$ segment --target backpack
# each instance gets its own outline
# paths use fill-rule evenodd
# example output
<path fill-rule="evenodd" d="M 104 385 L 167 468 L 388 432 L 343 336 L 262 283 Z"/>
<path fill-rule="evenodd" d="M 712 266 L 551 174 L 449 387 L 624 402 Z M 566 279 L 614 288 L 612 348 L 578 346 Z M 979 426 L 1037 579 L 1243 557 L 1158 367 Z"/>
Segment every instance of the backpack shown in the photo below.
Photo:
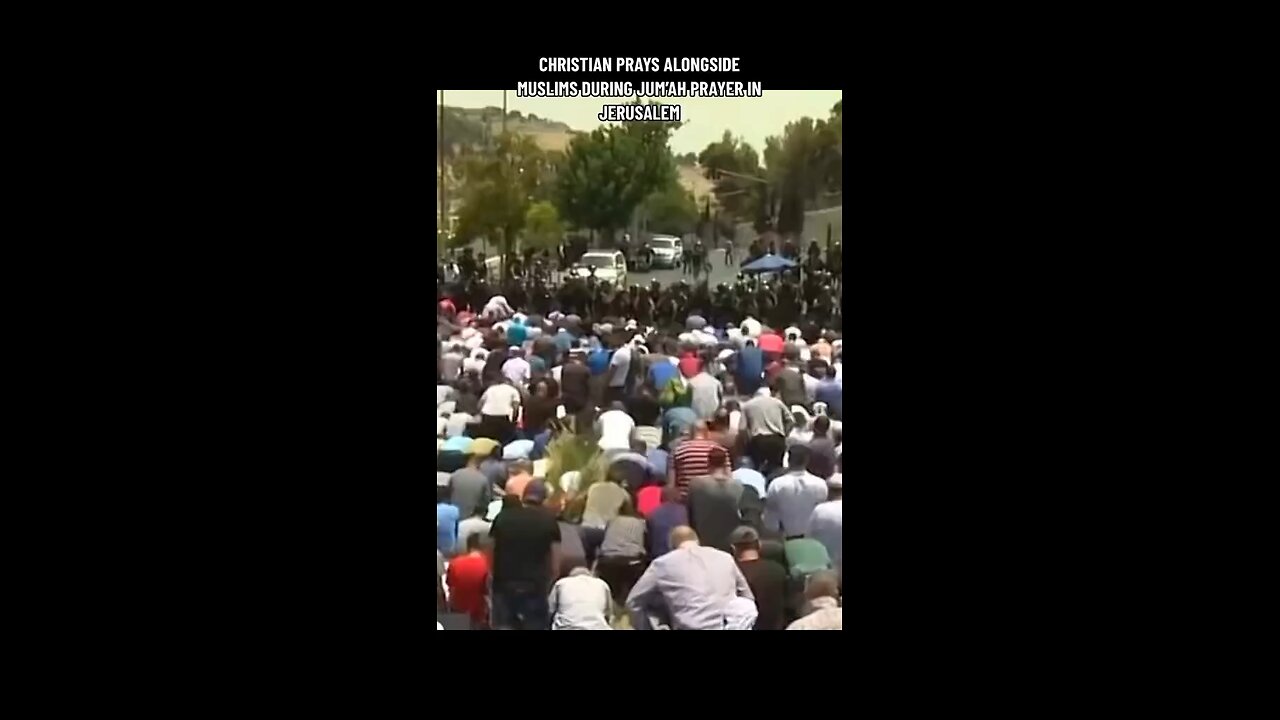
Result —
<path fill-rule="evenodd" d="M 659 394 L 658 403 L 665 409 L 678 406 L 685 407 L 691 406 L 692 398 L 692 390 L 678 374 L 665 383 Z"/>

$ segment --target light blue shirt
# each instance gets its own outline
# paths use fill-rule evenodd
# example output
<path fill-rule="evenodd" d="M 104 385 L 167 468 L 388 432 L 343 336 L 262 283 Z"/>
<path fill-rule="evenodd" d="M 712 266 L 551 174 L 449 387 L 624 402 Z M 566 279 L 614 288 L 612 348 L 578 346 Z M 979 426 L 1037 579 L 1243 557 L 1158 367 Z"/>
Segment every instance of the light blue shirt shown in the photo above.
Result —
<path fill-rule="evenodd" d="M 718 549 L 691 544 L 686 544 L 655 559 L 637 582 L 626 601 L 627 609 L 638 618 L 632 622 L 634 627 L 648 627 L 645 615 L 656 609 L 664 609 L 671 621 L 672 630 L 725 630 L 731 602 L 737 596 L 754 601 L 754 595 L 732 556 Z"/>
<path fill-rule="evenodd" d="M 755 488 L 759 497 L 763 499 L 766 495 L 766 481 L 762 474 L 753 469 L 747 468 L 740 468 L 732 472 L 732 477 L 744 486 L 749 486 Z"/>
<path fill-rule="evenodd" d="M 437 549 L 446 557 L 452 557 L 456 545 L 459 516 L 459 510 L 456 506 L 446 503 L 437 503 Z"/>
<path fill-rule="evenodd" d="M 811 515 L 809 527 L 809 536 L 818 541 L 826 548 L 829 556 L 836 567 L 841 567 L 842 551 L 842 500 L 835 500 L 818 504 Z"/>

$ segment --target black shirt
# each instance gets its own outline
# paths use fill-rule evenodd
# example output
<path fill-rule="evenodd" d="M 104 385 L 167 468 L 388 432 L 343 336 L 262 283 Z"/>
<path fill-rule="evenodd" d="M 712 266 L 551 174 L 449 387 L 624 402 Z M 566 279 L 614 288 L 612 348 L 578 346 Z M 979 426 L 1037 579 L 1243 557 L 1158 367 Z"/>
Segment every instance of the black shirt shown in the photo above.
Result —
<path fill-rule="evenodd" d="M 589 387 L 590 371 L 584 363 L 570 362 L 564 366 L 561 372 L 561 396 L 578 401 L 579 405 L 586 402 L 589 395 Z"/>
<path fill-rule="evenodd" d="M 748 561 L 738 561 L 738 565 L 754 595 L 758 613 L 755 630 L 785 630 L 785 614 L 786 570 L 774 560 L 760 558 Z"/>
<path fill-rule="evenodd" d="M 549 421 L 556 416 L 556 409 L 560 403 L 559 398 L 543 398 L 533 394 L 528 398 L 525 408 L 525 430 L 527 434 L 534 435 L 547 429 Z"/>
<path fill-rule="evenodd" d="M 628 412 L 638 425 L 645 426 L 660 427 L 658 420 L 661 413 L 660 405 L 655 398 L 639 395 L 633 395 L 626 399 L 625 404 Z"/>
<path fill-rule="evenodd" d="M 561 539 L 560 529 L 555 518 L 546 508 L 523 506 L 504 508 L 495 519 L 490 529 L 490 536 L 494 543 L 493 583 L 495 587 L 524 586 L 539 592 L 548 592 L 551 582 L 550 552 L 552 544 L 558 544 Z"/>
<path fill-rule="evenodd" d="M 807 408 L 809 404 L 805 390 L 802 374 L 793 367 L 786 367 L 777 375 L 777 381 L 780 387 L 780 400 L 789 408 L 794 405 L 799 405 Z"/>
<path fill-rule="evenodd" d="M 808 444 L 810 454 L 806 469 L 815 476 L 824 479 L 830 478 L 835 468 L 835 445 L 830 437 L 813 437 Z"/>

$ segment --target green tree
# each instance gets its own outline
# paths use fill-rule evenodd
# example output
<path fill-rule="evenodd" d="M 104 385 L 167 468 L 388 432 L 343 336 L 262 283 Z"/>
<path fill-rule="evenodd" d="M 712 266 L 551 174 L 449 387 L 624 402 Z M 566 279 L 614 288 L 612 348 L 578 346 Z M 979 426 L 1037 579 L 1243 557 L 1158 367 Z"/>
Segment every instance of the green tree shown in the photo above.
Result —
<path fill-rule="evenodd" d="M 494 153 L 474 155 L 466 165 L 456 238 L 458 243 L 466 243 L 481 237 L 499 242 L 504 257 L 503 268 L 504 276 L 509 270 L 509 256 L 518 233 L 523 227 L 530 207 L 539 192 L 539 187 L 549 175 L 548 160 L 531 138 L 508 133 L 497 139 Z"/>
<path fill-rule="evenodd" d="M 523 246 L 541 250 L 555 248 L 563 242 L 564 229 L 560 219 L 558 211 L 553 203 L 545 201 L 541 201 L 530 205 L 525 217 L 524 228 Z"/>
<path fill-rule="evenodd" d="M 647 197 L 640 208 L 647 221 L 650 232 L 680 236 L 695 231 L 699 221 L 699 210 L 692 194 L 675 181 L 662 189 L 653 193 Z"/>
<path fill-rule="evenodd" d="M 762 183 L 722 173 L 726 171 L 740 175 L 759 177 L 763 175 L 758 154 L 752 146 L 726 130 L 721 140 L 710 144 L 698 155 L 698 162 L 703 168 L 704 175 L 715 182 L 713 189 L 718 204 L 724 213 L 736 221 L 746 221 L 755 218 L 766 190 Z"/>
<path fill-rule="evenodd" d="M 787 125 L 782 135 L 767 137 L 764 155 L 767 176 L 770 182 L 768 204 L 778 218 L 778 232 L 785 234 L 799 233 L 803 228 L 805 211 L 819 204 L 820 200 L 841 189 L 840 169 L 842 145 L 840 107 L 838 102 L 828 120 L 820 120 L 804 117 Z"/>
<path fill-rule="evenodd" d="M 616 229 L 626 226 L 636 208 L 651 194 L 675 180 L 675 163 L 668 145 L 670 135 L 681 123 L 650 121 L 600 127 L 589 134 L 576 135 L 570 143 L 566 157 L 557 170 L 555 198 L 562 216 L 578 227 L 601 230 L 611 245 Z"/>

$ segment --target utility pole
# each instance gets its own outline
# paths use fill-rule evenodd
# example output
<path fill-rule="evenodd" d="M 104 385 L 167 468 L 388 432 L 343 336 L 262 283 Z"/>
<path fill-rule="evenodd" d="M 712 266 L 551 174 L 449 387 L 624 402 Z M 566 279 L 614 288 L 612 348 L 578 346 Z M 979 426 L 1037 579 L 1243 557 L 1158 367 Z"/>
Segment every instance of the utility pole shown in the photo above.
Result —
<path fill-rule="evenodd" d="M 448 211 L 446 203 L 446 183 L 444 141 L 445 108 L 444 103 L 444 91 L 440 90 L 440 99 L 439 140 L 439 152 L 440 178 L 439 183 L 440 205 L 440 221 L 437 240 L 437 255 L 442 254 L 442 245 L 447 237 L 448 229 Z"/>
<path fill-rule="evenodd" d="M 502 178 L 506 178 L 509 167 L 506 143 L 507 99 L 507 90 L 503 89 L 502 124 L 501 122 L 502 136 L 500 140 L 502 144 L 502 157 L 500 161 L 503 167 Z M 509 276 L 509 246 L 513 239 L 507 237 L 508 229 L 504 226 L 501 230 L 502 236 L 502 243 L 500 247 L 501 263 L 501 277 L 504 282 Z"/>

